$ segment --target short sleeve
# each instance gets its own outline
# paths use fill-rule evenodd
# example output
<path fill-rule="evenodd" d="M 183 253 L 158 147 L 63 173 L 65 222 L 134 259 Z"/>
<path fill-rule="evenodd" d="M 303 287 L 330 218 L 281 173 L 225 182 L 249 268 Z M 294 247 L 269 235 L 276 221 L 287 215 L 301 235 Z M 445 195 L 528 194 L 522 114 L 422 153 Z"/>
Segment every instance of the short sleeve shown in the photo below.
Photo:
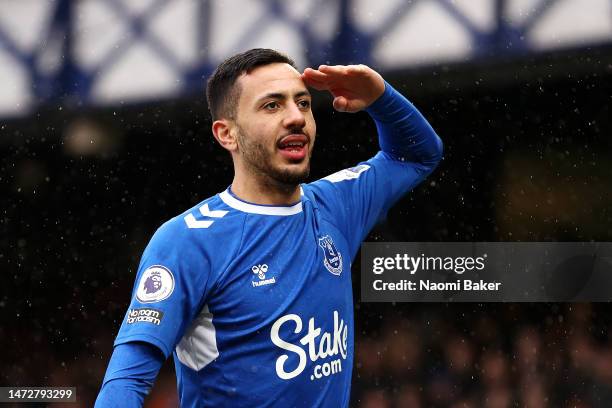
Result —
<path fill-rule="evenodd" d="M 161 226 L 154 235 L 145 250 L 140 262 L 130 304 L 115 341 L 115 345 L 133 341 L 143 341 L 159 347 L 167 358 L 175 346 L 182 337 L 185 330 L 203 306 L 209 290 L 210 263 L 203 250 L 193 236 L 191 230 L 187 229 L 181 219 L 174 219 Z"/>
<path fill-rule="evenodd" d="M 433 169 L 418 163 L 399 160 L 384 152 L 380 151 L 374 157 L 351 168 L 345 169 L 319 180 L 309 185 L 317 197 L 317 201 L 324 210 L 339 223 L 338 227 L 344 232 L 350 246 L 351 254 L 355 254 L 363 240 L 378 221 L 385 216 L 391 206 L 410 190 L 423 180 Z"/>

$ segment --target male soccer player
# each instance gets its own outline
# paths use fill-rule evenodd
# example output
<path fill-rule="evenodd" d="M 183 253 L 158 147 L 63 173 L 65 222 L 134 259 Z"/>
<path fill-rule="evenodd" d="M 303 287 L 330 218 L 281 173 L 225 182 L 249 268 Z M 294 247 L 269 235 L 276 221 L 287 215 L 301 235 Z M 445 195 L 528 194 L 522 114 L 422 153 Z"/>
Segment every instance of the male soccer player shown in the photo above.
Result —
<path fill-rule="evenodd" d="M 215 138 L 232 156 L 235 174 L 230 187 L 162 225 L 154 235 L 142 256 L 130 305 L 119 332 L 96 407 L 140 407 L 164 360 L 173 353 L 181 407 L 348 407 L 354 347 L 353 338 L 354 325 L 350 267 L 362 240 L 393 203 L 427 176 L 435 167 L 443 154 L 441 141 L 420 113 L 373 70 L 364 65 L 322 66 L 299 73 L 291 59 L 270 49 L 254 49 L 234 56 L 220 64 L 207 83 L 207 95 Z M 352 113 L 365 109 L 376 122 L 381 150 L 368 161 L 309 184 L 301 184 L 307 179 L 316 130 L 308 87 L 331 92 L 335 110 Z"/>

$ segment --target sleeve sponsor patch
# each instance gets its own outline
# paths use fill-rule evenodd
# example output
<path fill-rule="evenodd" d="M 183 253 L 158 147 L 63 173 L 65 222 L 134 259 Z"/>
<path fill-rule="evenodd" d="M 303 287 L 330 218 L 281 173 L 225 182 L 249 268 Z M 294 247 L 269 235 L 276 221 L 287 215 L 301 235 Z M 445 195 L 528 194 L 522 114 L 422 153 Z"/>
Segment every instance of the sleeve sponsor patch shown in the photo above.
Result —
<path fill-rule="evenodd" d="M 143 322 L 147 323 L 151 323 L 155 325 L 160 325 L 161 321 L 163 317 L 163 312 L 159 310 L 146 308 L 139 309 L 133 309 L 129 310 L 127 318 L 127 324 L 131 324 Z"/>
<path fill-rule="evenodd" d="M 161 301 L 170 297 L 174 289 L 174 277 L 169 269 L 161 265 L 153 265 L 145 270 L 140 279 L 136 295 L 137 300 L 142 303 L 152 303 Z"/>
<path fill-rule="evenodd" d="M 361 173 L 362 173 L 370 168 L 371 166 L 364 164 L 353 167 L 345 169 L 332 174 L 322 179 L 327 180 L 333 183 L 340 182 L 346 180 L 355 179 L 359 177 Z"/>

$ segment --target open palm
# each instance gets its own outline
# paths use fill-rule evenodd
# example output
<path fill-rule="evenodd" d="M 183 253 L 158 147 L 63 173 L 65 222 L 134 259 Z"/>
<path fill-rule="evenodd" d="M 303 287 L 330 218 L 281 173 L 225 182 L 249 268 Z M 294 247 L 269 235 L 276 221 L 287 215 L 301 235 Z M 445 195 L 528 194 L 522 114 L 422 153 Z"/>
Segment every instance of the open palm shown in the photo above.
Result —
<path fill-rule="evenodd" d="M 334 96 L 333 106 L 337 111 L 346 112 L 356 112 L 365 109 L 377 99 L 384 91 L 385 87 L 383 77 L 372 69 L 364 65 L 351 65 L 345 66 L 341 65 L 331 66 L 321 65 L 317 70 L 310 68 L 305 68 L 302 78 L 306 85 L 315 89 L 320 90 L 328 91 Z"/>

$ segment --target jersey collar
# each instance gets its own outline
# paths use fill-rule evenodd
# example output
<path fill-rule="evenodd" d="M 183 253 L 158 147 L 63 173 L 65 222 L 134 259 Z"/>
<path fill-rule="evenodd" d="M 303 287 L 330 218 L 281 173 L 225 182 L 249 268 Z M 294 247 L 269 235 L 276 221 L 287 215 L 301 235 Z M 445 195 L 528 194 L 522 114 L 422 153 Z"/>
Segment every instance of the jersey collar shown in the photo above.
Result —
<path fill-rule="evenodd" d="M 294 215 L 302 212 L 302 200 L 292 205 L 279 206 L 255 204 L 243 201 L 236 197 L 231 191 L 231 185 L 228 189 L 220 193 L 219 196 L 224 203 L 232 208 L 243 212 L 264 215 L 270 215 L 285 216 Z M 300 186 L 300 192 L 303 197 L 303 190 Z"/>

